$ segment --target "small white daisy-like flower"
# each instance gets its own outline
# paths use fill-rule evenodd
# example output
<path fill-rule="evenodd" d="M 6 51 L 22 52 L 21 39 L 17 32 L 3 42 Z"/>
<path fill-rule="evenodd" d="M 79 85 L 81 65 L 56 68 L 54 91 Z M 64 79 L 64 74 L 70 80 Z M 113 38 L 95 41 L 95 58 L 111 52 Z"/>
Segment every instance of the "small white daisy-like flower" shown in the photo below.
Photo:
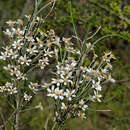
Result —
<path fill-rule="evenodd" d="M 15 21 L 10 20 L 6 22 L 9 26 L 15 26 L 13 25 L 17 22 Z"/>
<path fill-rule="evenodd" d="M 5 86 L 0 86 L 0 92 L 2 93 L 7 90 Z"/>
<path fill-rule="evenodd" d="M 64 94 L 67 98 L 70 102 L 74 96 L 75 97 L 77 96 L 74 94 L 75 92 L 75 90 L 69 91 L 71 90 L 66 89 L 66 93 L 65 91 Z"/>
<path fill-rule="evenodd" d="M 32 97 L 32 96 L 25 93 L 24 92 L 24 97 L 25 101 L 30 101 Z"/>
<path fill-rule="evenodd" d="M 108 81 L 112 82 L 113 83 L 117 82 L 116 81 L 116 80 L 112 78 L 110 74 L 108 76 Z"/>
<path fill-rule="evenodd" d="M 50 83 L 55 84 L 58 86 L 60 86 L 61 83 L 63 83 L 63 80 L 58 78 L 57 79 L 53 78 L 52 77 L 52 82 Z"/>
<path fill-rule="evenodd" d="M 96 82 L 94 81 L 96 80 L 92 80 L 92 84 L 93 82 L 92 87 L 93 88 L 97 90 L 97 91 L 101 91 L 102 89 L 100 83 L 100 81 Z"/>
<path fill-rule="evenodd" d="M 12 67 L 12 65 L 8 64 L 9 65 L 2 67 L 6 70 L 9 71 L 13 70 L 11 69 Z"/>
<path fill-rule="evenodd" d="M 31 59 L 27 59 L 26 55 L 25 53 L 24 58 L 22 55 L 19 59 L 19 62 L 21 65 L 26 64 L 28 67 L 29 65 L 29 64 L 32 60 Z"/>
<path fill-rule="evenodd" d="M 63 80 L 63 84 L 66 85 L 69 83 L 73 83 L 72 82 L 69 78 L 70 77 L 66 76 L 61 75 L 61 77 Z"/>
<path fill-rule="evenodd" d="M 44 48 L 44 56 L 46 57 L 47 56 L 52 57 L 53 51 L 50 51 L 49 47 L 46 51 Z"/>
<path fill-rule="evenodd" d="M 23 21 L 20 19 L 18 19 L 16 23 L 19 25 L 23 25 Z"/>
<path fill-rule="evenodd" d="M 8 88 L 12 88 L 13 86 L 13 84 L 9 82 L 6 82 L 5 86 Z"/>
<path fill-rule="evenodd" d="M 13 67 L 15 68 L 11 69 L 10 73 L 11 75 L 15 75 L 15 77 L 17 73 L 20 73 L 17 71 L 20 71 L 16 68 L 18 67 Z"/>
<path fill-rule="evenodd" d="M 38 85 L 39 87 L 38 83 L 36 83 L 30 82 L 29 87 L 30 89 L 34 91 L 38 91 Z"/>
<path fill-rule="evenodd" d="M 33 37 L 29 36 L 24 37 L 30 42 L 34 42 L 35 40 L 34 41 Z"/>
<path fill-rule="evenodd" d="M 79 102 L 79 104 L 80 106 L 78 107 L 82 108 L 83 111 L 85 111 L 88 107 L 85 103 L 83 99 L 82 98 Z"/>
<path fill-rule="evenodd" d="M 98 91 L 94 91 L 94 96 L 92 96 L 92 99 L 96 99 L 97 101 L 101 102 L 100 97 L 101 99 L 102 95 L 98 94 Z"/>
<path fill-rule="evenodd" d="M 78 116 L 83 119 L 86 119 L 85 113 L 81 112 L 82 111 L 79 111 Z"/>
<path fill-rule="evenodd" d="M 66 65 L 65 69 L 68 70 L 73 70 L 74 68 L 77 64 L 77 63 L 78 62 L 74 61 L 70 64 L 66 64 Z"/>
<path fill-rule="evenodd" d="M 54 88 L 55 90 L 54 85 L 50 88 L 52 89 L 48 88 L 47 89 L 48 93 L 47 96 L 54 97 L 55 96 L 55 92 Z"/>
<path fill-rule="evenodd" d="M 61 46 L 60 42 L 61 42 L 59 37 L 57 36 L 56 36 L 54 41 L 52 43 L 60 47 Z"/>
<path fill-rule="evenodd" d="M 1 54 L 0 59 L 5 60 L 9 57 L 8 53 L 6 52 L 1 52 Z"/>
<path fill-rule="evenodd" d="M 39 60 L 39 64 L 38 64 L 42 70 L 43 69 L 44 69 L 46 65 L 49 65 L 49 61 L 47 57 L 43 58 Z"/>
<path fill-rule="evenodd" d="M 12 59 L 16 59 L 18 56 L 17 52 L 12 50 L 13 49 L 8 50 L 10 51 L 9 54 L 10 58 Z"/>
<path fill-rule="evenodd" d="M 16 74 L 17 79 L 19 80 L 20 79 L 25 80 L 26 79 L 23 74 L 24 73 L 22 73 L 19 71 L 17 71 Z"/>
<path fill-rule="evenodd" d="M 57 99 L 58 98 L 62 100 L 64 99 L 64 94 L 62 89 L 56 88 L 55 90 L 55 94 L 54 98 Z"/>
<path fill-rule="evenodd" d="M 17 48 L 19 51 L 23 45 L 24 44 L 19 41 L 21 40 L 16 40 L 18 41 L 14 41 L 14 43 L 12 45 L 15 50 Z"/>
<path fill-rule="evenodd" d="M 6 90 L 10 93 L 8 94 L 14 94 L 18 92 L 16 87 L 10 86 L 12 87 L 10 87 Z"/>
<path fill-rule="evenodd" d="M 61 90 L 58 88 L 54 88 L 54 84 L 51 88 L 52 89 L 48 88 L 47 90 L 48 92 L 47 96 L 54 97 L 55 99 L 59 99 L 58 98 L 62 100 L 64 99 L 64 96 L 62 88 Z"/>
<path fill-rule="evenodd" d="M 47 57 L 45 57 L 39 60 L 39 62 L 43 64 L 48 65 L 49 63 L 48 64 L 49 61 Z"/>
<path fill-rule="evenodd" d="M 62 40 L 69 45 L 73 45 L 71 41 L 70 42 L 71 38 L 64 38 L 64 36 Z"/>
<path fill-rule="evenodd" d="M 31 47 L 26 50 L 28 52 L 31 54 L 36 53 L 38 53 L 38 50 L 36 50 L 36 46 L 32 47 L 31 49 Z"/>

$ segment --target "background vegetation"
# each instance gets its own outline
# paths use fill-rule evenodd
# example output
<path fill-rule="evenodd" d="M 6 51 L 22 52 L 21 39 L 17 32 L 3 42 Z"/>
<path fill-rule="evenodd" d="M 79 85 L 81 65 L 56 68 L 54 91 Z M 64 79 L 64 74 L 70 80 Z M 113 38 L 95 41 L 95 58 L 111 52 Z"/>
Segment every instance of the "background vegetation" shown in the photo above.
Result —
<path fill-rule="evenodd" d="M 113 61 L 113 76 L 116 80 L 115 84 L 109 83 L 105 84 L 103 91 L 103 102 L 95 104 L 96 103 L 89 104 L 90 109 L 88 112 L 88 116 L 87 120 L 75 119 L 68 122 L 64 127 L 68 130 L 125 130 L 129 130 L 130 128 L 130 90 L 130 0 L 72 0 L 72 12 L 78 36 L 82 39 L 90 35 L 96 31 L 99 26 L 101 26 L 101 29 L 97 35 L 89 41 L 91 42 L 102 36 L 109 34 L 119 34 L 123 37 L 110 37 L 103 40 L 98 43 L 96 47 L 99 54 L 102 54 L 104 50 L 111 50 L 117 58 L 116 61 Z M 53 28 L 58 36 L 70 37 L 75 34 L 72 23 L 72 18 L 70 14 L 69 1 L 71 0 L 57 0 L 56 4 L 52 12 L 46 20 L 43 26 L 43 30 L 45 31 Z M 21 113 L 21 129 L 28 130 L 42 130 L 50 114 L 52 110 L 51 101 L 47 100 L 43 92 L 41 92 L 39 96 L 33 99 L 28 105 L 31 105 L 32 107 L 37 106 L 41 102 L 44 110 L 38 109 L 32 110 Z M 0 46 L 2 46 L 3 40 L 8 44 L 8 40 L 3 36 L 2 31 L 5 30 L 6 26 L 5 22 L 10 19 L 23 18 L 26 13 L 28 14 L 32 12 L 34 0 L 0 0 Z M 8 117 L 9 113 L 11 113 L 12 109 L 9 103 L 11 96 L 7 99 L 0 94 L 0 125 L 3 119 L 2 114 L 6 120 Z M 39 79 L 42 81 L 49 76 L 49 67 L 47 72 L 42 72 L 36 71 L 33 75 L 35 79 Z M 9 78 L 2 68 L 3 63 L 0 60 L 0 85 L 5 82 L 7 78 Z M 41 12 L 39 16 L 46 16 L 49 11 L 51 6 Z M 42 0 L 42 5 L 46 4 L 50 0 Z M 51 129 L 52 123 L 52 119 L 51 118 L 48 125 Z M 110 111 L 95 111 L 97 110 L 112 110 Z"/>

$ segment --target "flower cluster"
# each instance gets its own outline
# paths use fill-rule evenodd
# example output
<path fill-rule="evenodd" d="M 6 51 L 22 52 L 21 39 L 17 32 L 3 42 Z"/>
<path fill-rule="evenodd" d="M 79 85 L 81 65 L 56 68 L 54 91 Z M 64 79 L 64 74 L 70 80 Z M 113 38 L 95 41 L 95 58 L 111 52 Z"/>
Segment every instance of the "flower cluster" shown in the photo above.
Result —
<path fill-rule="evenodd" d="M 47 89 L 47 96 L 48 96 L 54 99 L 57 109 L 55 116 L 55 120 L 60 123 L 63 123 L 66 119 L 71 118 L 77 117 L 86 118 L 86 114 L 85 113 L 87 110 L 88 106 L 88 102 L 92 101 L 96 101 L 101 102 L 101 98 L 102 96 L 101 94 L 102 86 L 101 84 L 107 80 L 113 80 L 109 71 L 112 69 L 112 65 L 110 63 L 111 59 L 115 59 L 115 58 L 111 52 L 106 52 L 102 58 L 101 58 L 97 56 L 91 43 L 86 43 L 85 48 L 84 46 L 84 51 L 80 48 L 75 47 L 74 43 L 71 42 L 71 38 L 64 38 L 62 39 L 58 38 L 61 40 L 54 41 L 56 44 L 58 48 L 55 49 L 56 63 L 54 64 L 56 64 L 55 68 L 53 72 L 53 78 L 51 78 L 48 82 L 43 85 L 43 87 Z M 89 55 L 89 53 L 92 53 L 92 59 Z M 86 62 L 89 61 L 89 63 Z"/>
<path fill-rule="evenodd" d="M 6 46 L 1 48 L 0 56 L 0 60 L 2 60 L 7 64 L 3 68 L 9 73 L 11 78 L 10 81 L 0 86 L 0 93 L 13 94 L 15 94 L 21 91 L 21 89 L 25 91 L 23 95 L 26 101 L 30 100 L 32 96 L 28 96 L 27 92 L 28 88 L 34 92 L 34 93 L 38 91 L 40 84 L 31 82 L 29 78 L 28 79 L 29 74 L 34 70 L 32 69 L 39 68 L 44 69 L 49 63 L 50 58 L 54 56 L 54 53 L 53 48 L 51 43 L 52 43 L 51 39 L 53 39 L 53 35 L 52 34 L 53 30 L 48 31 L 46 35 L 43 31 L 39 28 L 35 26 L 39 26 L 44 23 L 43 19 L 39 18 L 41 17 L 36 17 L 35 19 L 30 15 L 26 15 L 25 18 L 25 23 L 20 19 L 16 20 L 18 21 L 14 21 L 8 20 L 10 21 L 6 22 L 8 25 L 10 27 L 3 32 L 8 36 L 9 42 Z M 25 88 L 21 88 L 21 84 L 24 87 Z M 27 89 L 24 86 L 24 85 L 28 86 Z"/>
<path fill-rule="evenodd" d="M 101 94 L 102 86 L 101 84 L 107 80 L 115 82 L 111 77 L 110 70 L 112 69 L 112 65 L 110 63 L 112 59 L 116 59 L 111 52 L 105 52 L 104 56 L 98 57 L 94 50 L 93 44 L 89 43 L 85 43 L 80 40 L 81 48 L 77 47 L 76 44 L 72 43 L 70 38 L 61 38 L 55 35 L 54 29 L 45 33 L 37 26 L 44 22 L 41 18 L 37 17 L 31 21 L 31 17 L 32 16 L 26 16 L 27 22 L 31 24 L 24 25 L 23 21 L 19 19 L 16 21 L 8 21 L 7 24 L 11 27 L 4 32 L 9 38 L 10 42 L 7 46 L 2 48 L 3 50 L 1 53 L 0 59 L 7 62 L 8 65 L 3 68 L 10 73 L 11 77 L 11 82 L 7 82 L 2 86 L 0 86 L 0 93 L 4 92 L 9 94 L 13 94 L 17 93 L 21 90 L 20 85 L 23 84 L 29 87 L 27 88 L 35 93 L 41 88 L 40 91 L 43 87 L 46 92 L 47 92 L 47 96 L 54 99 L 55 107 L 55 119 L 59 124 L 70 118 L 80 117 L 82 118 L 86 118 L 86 112 L 88 108 L 88 102 L 92 101 L 96 101 L 101 102 Z M 42 85 L 38 83 L 35 83 L 28 78 L 29 72 L 36 68 L 45 69 L 50 63 L 50 59 L 53 59 L 53 69 L 51 77 Z M 24 88 L 25 91 L 23 95 L 24 99 L 28 102 L 32 97 L 32 95 L 28 94 L 26 89 Z"/>

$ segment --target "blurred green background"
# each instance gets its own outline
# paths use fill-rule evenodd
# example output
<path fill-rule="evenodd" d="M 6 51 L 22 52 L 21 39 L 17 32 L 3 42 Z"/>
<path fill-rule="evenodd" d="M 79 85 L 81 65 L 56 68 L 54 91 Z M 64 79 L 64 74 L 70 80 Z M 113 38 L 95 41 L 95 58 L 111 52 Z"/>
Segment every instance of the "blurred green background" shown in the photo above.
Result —
<path fill-rule="evenodd" d="M 110 37 L 105 39 L 101 41 L 96 46 L 96 50 L 99 55 L 102 55 L 105 50 L 111 50 L 117 59 L 112 62 L 113 66 L 112 75 L 116 81 L 114 84 L 110 83 L 105 84 L 103 88 L 103 99 L 102 103 L 93 103 L 89 104 L 88 117 L 86 120 L 76 119 L 71 120 L 67 122 L 61 129 L 72 130 L 130 130 L 130 1 L 128 0 L 72 0 L 72 12 L 78 36 L 83 40 L 87 34 L 89 36 L 95 32 L 99 26 L 101 26 L 101 30 L 94 38 L 89 41 L 92 42 L 98 38 L 107 34 L 120 34 L 123 38 L 117 37 Z M 44 92 L 40 92 L 38 96 L 34 97 L 32 101 L 28 104 L 27 109 L 30 105 L 32 107 L 36 106 L 41 102 L 43 110 L 38 109 L 25 112 L 21 113 L 20 122 L 20 128 L 24 130 L 43 130 L 47 118 L 53 110 L 51 107 L 52 102 L 47 99 Z M 70 16 L 69 5 L 69 0 L 57 0 L 56 4 L 52 12 L 49 16 L 45 22 L 43 26 L 43 30 L 55 29 L 57 35 L 61 37 L 70 37 L 74 34 L 74 30 L 72 24 L 72 20 Z M 23 18 L 25 14 L 30 14 L 33 10 L 34 0 L 0 0 L 0 46 L 2 46 L 3 40 L 8 43 L 8 41 L 3 34 L 2 31 L 6 29 L 7 25 L 4 23 L 10 19 L 14 20 L 17 18 Z M 9 114 L 12 112 L 12 108 L 10 107 L 9 100 L 0 94 L 0 111 L 4 116 L 5 119 L 7 119 Z M 8 76 L 2 68 L 3 63 L 0 60 L 0 85 L 8 80 Z M 42 80 L 49 75 L 47 71 L 39 72 L 34 72 L 34 78 Z M 44 10 L 39 15 L 45 17 L 49 11 L 51 7 L 50 6 Z M 45 5 L 50 0 L 42 0 L 41 6 Z M 48 128 L 50 129 L 52 126 L 52 117 L 49 121 Z M 110 111 L 95 111 L 97 110 L 112 110 Z M 2 122 L 2 118 L 0 116 L 0 126 Z M 10 125 L 10 122 L 7 124 Z M 10 127 L 7 128 L 10 130 Z"/>

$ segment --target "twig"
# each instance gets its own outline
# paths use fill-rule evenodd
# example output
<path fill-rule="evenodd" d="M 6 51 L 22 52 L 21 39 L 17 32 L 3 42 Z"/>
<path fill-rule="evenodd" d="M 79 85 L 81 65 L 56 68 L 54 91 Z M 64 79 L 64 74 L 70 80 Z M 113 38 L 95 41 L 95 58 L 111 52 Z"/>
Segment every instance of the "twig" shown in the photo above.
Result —
<path fill-rule="evenodd" d="M 50 113 L 46 120 L 45 124 L 44 129 L 47 130 L 48 122 L 52 114 Z"/>
<path fill-rule="evenodd" d="M 53 0 L 47 4 L 40 9 L 36 14 L 37 15 L 44 9 L 51 4 L 57 0 Z"/>
<path fill-rule="evenodd" d="M 4 128 L 5 126 L 5 120 L 3 115 L 1 111 L 1 107 L 0 109 L 0 114 L 2 121 L 4 125 Z M 6 129 L 6 128 L 3 129 L 7 130 Z"/>
<path fill-rule="evenodd" d="M 56 122 L 55 122 L 52 128 L 52 130 L 54 130 L 55 126 L 56 126 Z"/>

